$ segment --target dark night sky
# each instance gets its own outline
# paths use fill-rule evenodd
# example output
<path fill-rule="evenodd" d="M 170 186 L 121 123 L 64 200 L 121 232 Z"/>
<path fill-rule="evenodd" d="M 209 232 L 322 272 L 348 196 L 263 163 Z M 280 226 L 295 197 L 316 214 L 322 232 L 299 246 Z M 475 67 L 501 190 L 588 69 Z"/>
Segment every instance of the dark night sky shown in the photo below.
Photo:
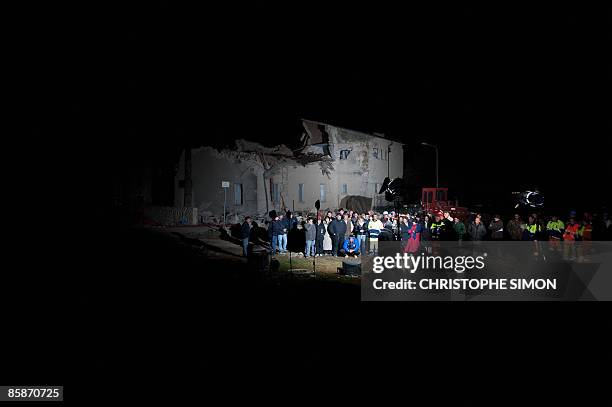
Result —
<path fill-rule="evenodd" d="M 355 337 L 366 331 L 397 339 L 419 332 L 436 351 L 450 330 L 479 345 L 464 354 L 482 353 L 480 337 L 496 335 L 495 359 L 474 366 L 510 371 L 534 365 L 556 367 L 565 389 L 576 388 L 566 362 L 580 361 L 580 374 L 597 369 L 584 369 L 583 360 L 603 360 L 605 335 L 600 313 L 543 310 L 489 307 L 493 317 L 461 318 L 447 309 L 421 308 L 409 324 L 396 324 L 414 313 L 414 307 L 381 310 L 355 305 L 360 292 L 319 283 L 289 285 L 284 289 L 228 265 L 216 273 L 217 263 L 203 269 L 185 245 L 166 244 L 153 234 L 109 228 L 118 217 L 108 218 L 114 176 L 145 165 L 167 166 L 181 146 L 248 138 L 271 144 L 293 140 L 300 135 L 299 119 L 305 117 L 364 131 L 378 131 L 416 146 L 422 140 L 441 144 L 441 181 L 470 205 L 491 197 L 501 212 L 510 191 L 538 184 L 552 198 L 566 197 L 576 209 L 602 204 L 610 183 L 610 10 L 519 5 L 466 9 L 436 4 L 427 9 L 351 1 L 333 7 L 286 1 L 263 7 L 263 1 L 225 2 L 223 7 L 183 8 L 162 2 L 82 2 L 19 2 L 23 10 L 3 9 L 8 28 L 3 40 L 4 85 L 19 92 L 3 96 L 22 115 L 4 114 L 18 126 L 3 133 L 4 259 L 2 310 L 11 317 L 11 335 L 3 335 L 11 355 L 2 359 L 3 370 L 17 383 L 64 383 L 73 400 L 88 397 L 110 376 L 127 390 L 138 375 L 149 384 L 170 378 L 191 383 L 201 379 L 188 367 L 199 366 L 226 375 L 242 365 L 290 373 L 291 383 L 321 369 L 342 374 L 336 365 L 364 368 L 347 352 L 311 347 L 295 360 L 284 357 L 295 350 L 291 340 L 279 348 L 277 338 Z M 562 344 L 558 352 L 527 351 L 516 347 L 527 333 Z M 211 360 L 191 320 L 203 317 L 216 338 L 208 349 L 222 349 Z M 414 148 L 415 165 L 428 183 L 433 183 L 433 154 Z M 439 364 L 425 348 L 427 379 Z M 527 377 L 533 391 L 539 385 L 541 377 Z M 244 333 L 257 330 L 257 339 L 244 341 Z M 40 346 L 54 350 L 40 358 Z M 465 400 L 482 395 L 479 390 Z"/>
<path fill-rule="evenodd" d="M 377 131 L 414 145 L 415 162 L 426 183 L 433 183 L 433 163 L 421 162 L 434 154 L 416 147 L 422 140 L 441 144 L 441 181 L 465 201 L 472 203 L 507 197 L 510 191 L 539 186 L 557 203 L 571 183 L 576 207 L 605 203 L 588 189 L 601 184 L 610 171 L 605 160 L 609 157 L 610 112 L 609 15 L 604 10 L 555 7 L 487 8 L 396 8 L 371 4 L 316 7 L 307 2 L 298 7 L 264 6 L 260 2 L 222 7 L 180 8 L 161 1 L 122 9 L 89 28 L 90 20 L 79 21 L 80 28 L 61 33 L 67 59 L 58 58 L 49 39 L 36 46 L 58 60 L 63 77 L 71 83 L 62 91 L 66 133 L 74 137 L 92 153 L 87 159 L 93 179 L 102 179 L 111 168 L 167 160 L 180 146 L 248 138 L 268 144 L 289 143 L 300 135 L 299 119 L 305 117 L 364 131 Z M 61 87 L 48 72 L 38 80 L 55 91 Z M 53 91 L 36 100 L 42 108 L 53 101 Z M 79 30 L 94 31 L 92 36 L 81 36 Z M 66 139 L 66 148 L 75 148 L 72 140 Z"/>

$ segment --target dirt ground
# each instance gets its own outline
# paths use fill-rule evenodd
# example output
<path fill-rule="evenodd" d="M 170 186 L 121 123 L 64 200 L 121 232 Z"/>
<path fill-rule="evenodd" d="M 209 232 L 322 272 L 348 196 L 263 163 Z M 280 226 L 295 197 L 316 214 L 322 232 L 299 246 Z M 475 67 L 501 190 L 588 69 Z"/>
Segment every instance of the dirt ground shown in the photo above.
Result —
<path fill-rule="evenodd" d="M 222 238 L 218 230 L 208 226 L 196 226 L 194 227 L 177 227 L 159 229 L 162 233 L 171 235 L 181 243 L 192 247 L 202 244 L 202 255 L 209 258 L 229 263 L 246 263 L 246 259 L 242 255 L 242 248 L 237 240 L 230 238 Z M 272 258 L 278 260 L 280 264 L 278 275 L 268 275 L 272 279 L 284 279 L 288 276 L 306 278 L 310 277 L 313 269 L 313 258 L 306 258 L 300 253 L 292 253 L 291 260 L 289 254 L 278 254 Z M 330 256 L 314 257 L 314 269 L 316 278 L 328 281 L 335 281 L 359 286 L 360 278 L 338 275 L 337 270 L 342 264 L 342 258 Z"/>

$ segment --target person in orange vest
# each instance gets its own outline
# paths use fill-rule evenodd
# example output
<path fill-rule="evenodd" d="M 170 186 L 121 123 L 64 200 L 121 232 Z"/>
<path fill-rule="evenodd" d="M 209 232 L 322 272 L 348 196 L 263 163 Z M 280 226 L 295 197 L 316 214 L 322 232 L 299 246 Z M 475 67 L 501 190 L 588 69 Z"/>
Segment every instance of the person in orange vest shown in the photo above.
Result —
<path fill-rule="evenodd" d="M 563 235 L 564 243 L 564 252 L 563 256 L 564 260 L 575 260 L 576 256 L 576 247 L 575 243 L 580 237 L 578 233 L 581 226 L 576 222 L 574 217 L 572 217 L 566 226 L 565 231 Z"/>

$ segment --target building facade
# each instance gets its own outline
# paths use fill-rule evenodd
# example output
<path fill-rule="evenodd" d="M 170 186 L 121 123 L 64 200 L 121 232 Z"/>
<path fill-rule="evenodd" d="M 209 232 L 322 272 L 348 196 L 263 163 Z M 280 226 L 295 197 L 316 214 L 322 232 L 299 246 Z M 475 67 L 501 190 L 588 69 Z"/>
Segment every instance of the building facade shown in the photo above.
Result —
<path fill-rule="evenodd" d="M 196 207 L 202 220 L 212 217 L 219 219 L 225 207 L 231 222 L 246 215 L 262 217 L 271 210 L 284 211 L 315 212 L 315 200 L 320 200 L 321 209 L 340 207 L 343 198 L 350 196 L 372 197 L 372 206 L 383 205 L 383 197 L 378 192 L 385 177 L 401 177 L 403 170 L 403 145 L 384 137 L 305 120 L 302 147 L 294 152 L 283 145 L 268 149 L 256 143 L 241 140 L 237 141 L 235 150 L 217 150 L 211 147 L 202 147 L 191 150 L 191 202 L 185 202 L 185 163 L 185 153 L 181 157 L 175 182 L 175 207 Z M 230 187 L 222 188 L 223 182 L 228 182 Z"/>

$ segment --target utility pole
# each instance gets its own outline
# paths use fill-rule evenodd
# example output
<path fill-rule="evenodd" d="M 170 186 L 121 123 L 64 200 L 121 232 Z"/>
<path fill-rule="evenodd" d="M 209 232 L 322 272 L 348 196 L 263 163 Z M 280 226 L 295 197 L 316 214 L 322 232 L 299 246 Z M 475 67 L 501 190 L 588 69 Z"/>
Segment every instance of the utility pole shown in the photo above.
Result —
<path fill-rule="evenodd" d="M 222 181 L 222 187 L 224 190 L 224 205 L 223 214 L 224 224 L 226 224 L 226 218 L 227 198 L 227 191 L 230 185 L 230 182 L 226 181 Z"/>
<path fill-rule="evenodd" d="M 389 144 L 387 153 L 388 153 L 387 157 L 388 165 L 388 173 L 387 177 L 390 178 L 390 160 L 391 144 Z"/>

